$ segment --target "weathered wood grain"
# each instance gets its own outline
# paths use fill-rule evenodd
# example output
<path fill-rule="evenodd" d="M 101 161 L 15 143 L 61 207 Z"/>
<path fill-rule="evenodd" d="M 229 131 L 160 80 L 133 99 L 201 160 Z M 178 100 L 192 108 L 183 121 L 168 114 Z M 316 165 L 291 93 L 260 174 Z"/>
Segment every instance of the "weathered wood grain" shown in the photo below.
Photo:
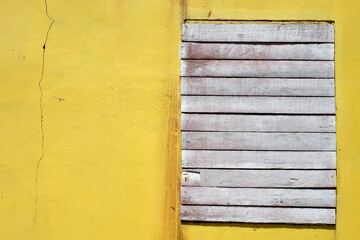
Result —
<path fill-rule="evenodd" d="M 240 170 L 196 169 L 187 170 L 183 168 L 182 179 L 182 186 L 189 186 L 214 187 L 241 187 L 250 188 L 254 187 L 273 188 L 336 188 L 336 170 Z"/>
<path fill-rule="evenodd" d="M 334 25 L 316 25 L 294 24 L 285 25 L 277 24 L 183 24 L 182 29 L 182 40 L 185 41 L 210 42 L 318 42 L 334 42 Z"/>
<path fill-rule="evenodd" d="M 263 77 L 276 78 L 278 77 L 283 78 L 334 78 L 334 61 L 271 61 L 249 60 L 181 60 L 181 76 L 194 77 L 252 77 L 259 78 Z"/>
<path fill-rule="evenodd" d="M 292 60 L 334 60 L 334 44 L 241 44 L 207 43 L 199 43 L 183 42 L 181 49 L 181 59 L 236 59 L 259 60 L 263 59 Z"/>
<path fill-rule="evenodd" d="M 221 113 L 261 113 L 294 114 L 335 114 L 335 97 L 254 97 L 256 96 L 248 97 L 216 96 L 182 96 L 181 111 L 184 112 L 199 112 L 208 113 L 212 112 Z"/>
<path fill-rule="evenodd" d="M 336 133 L 273 133 L 251 132 L 182 132 L 182 149 L 226 150 L 283 150 L 314 151 L 336 151 Z"/>
<path fill-rule="evenodd" d="M 181 77 L 181 94 L 186 95 L 216 95 L 249 96 L 253 95 L 258 96 L 335 96 L 335 84 L 334 79 L 290 79 L 268 78 L 208 78 L 186 77 Z"/>
<path fill-rule="evenodd" d="M 182 150 L 182 164 L 183 168 L 220 168 L 225 169 L 229 168 L 248 169 L 336 169 L 336 152 L 310 152 L 264 151 L 221 151 L 201 150 L 203 151 L 195 150 Z"/>
<path fill-rule="evenodd" d="M 335 224 L 335 209 L 313 208 L 295 208 L 273 207 L 241 207 L 219 206 L 201 206 L 181 205 L 180 212 L 181 220 L 186 221 L 198 221 L 221 222 L 241 222 L 264 223 L 281 223 L 304 224 Z"/>
<path fill-rule="evenodd" d="M 330 189 L 323 189 L 319 190 L 309 189 L 270 189 L 248 188 L 227 188 L 205 187 L 183 187 L 181 189 L 181 204 L 186 205 L 212 205 L 255 206 L 272 206 L 295 207 L 336 207 L 336 190 Z"/>
<path fill-rule="evenodd" d="M 181 116 L 181 129 L 187 131 L 240 131 L 249 132 L 253 131 L 274 132 L 335 132 L 336 128 L 336 121 L 335 116 L 327 115 L 308 115 L 310 116 L 302 115 L 237 115 L 215 114 L 191 114 L 183 113 Z"/>
<path fill-rule="evenodd" d="M 183 42 L 181 50 L 181 86 L 182 102 L 181 107 L 182 155 L 181 220 L 186 221 L 201 221 L 312 224 L 335 224 L 336 190 L 336 135 L 334 69 L 334 25 L 272 24 L 183 24 Z"/>

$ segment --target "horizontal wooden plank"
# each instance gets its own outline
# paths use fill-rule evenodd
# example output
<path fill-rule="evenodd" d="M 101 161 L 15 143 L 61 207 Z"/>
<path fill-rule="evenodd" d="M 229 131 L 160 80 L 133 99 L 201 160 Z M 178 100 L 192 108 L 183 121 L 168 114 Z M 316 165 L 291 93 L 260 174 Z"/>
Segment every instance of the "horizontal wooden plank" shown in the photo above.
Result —
<path fill-rule="evenodd" d="M 206 187 L 183 187 L 181 189 L 181 204 L 186 205 L 218 205 L 249 206 L 272 206 L 295 207 L 336 207 L 336 190 L 330 189 L 271 189 L 247 188 L 228 188 Z"/>
<path fill-rule="evenodd" d="M 336 188 L 336 170 L 240 170 L 196 169 L 189 170 L 183 169 L 182 178 L 182 186 L 189 186 L 214 187 L 243 187 L 248 188 L 253 187 L 276 188 Z"/>
<path fill-rule="evenodd" d="M 199 112 L 208 113 L 212 112 L 221 113 L 255 113 L 300 114 L 335 114 L 335 97 L 257 97 L 253 96 L 247 97 L 217 96 L 182 96 L 181 111 L 184 112 Z"/>
<path fill-rule="evenodd" d="M 304 224 L 335 224 L 335 209 L 313 208 L 294 208 L 272 207 L 244 207 L 222 206 L 201 206 L 181 205 L 180 211 L 181 221 L 198 221 L 221 222 L 240 222 L 263 223 L 281 223 Z"/>
<path fill-rule="evenodd" d="M 230 168 L 259 169 L 336 169 L 336 152 L 304 152 L 270 151 L 214 151 L 208 150 L 204 151 L 194 150 L 182 150 L 182 164 L 183 168 L 221 168 L 225 169 Z"/>
<path fill-rule="evenodd" d="M 336 133 L 273 133 L 251 132 L 182 132 L 182 149 L 209 149 L 218 150 L 288 150 L 311 151 L 336 151 Z"/>
<path fill-rule="evenodd" d="M 181 59 L 242 59 L 259 60 L 263 59 L 292 60 L 334 60 L 334 44 L 241 44 L 207 43 L 199 43 L 183 42 L 181 49 Z"/>
<path fill-rule="evenodd" d="M 263 77 L 276 78 L 278 77 L 283 78 L 334 78 L 334 61 L 271 61 L 249 60 L 181 60 L 181 76 L 186 77 L 255 77 L 259 78 Z"/>
<path fill-rule="evenodd" d="M 335 84 L 334 79 L 290 79 L 268 78 L 208 78 L 186 77 L 181 77 L 181 94 L 186 95 L 230 95 L 234 96 L 238 95 L 243 96 L 249 96 L 253 95 L 258 96 L 335 96 Z"/>
<path fill-rule="evenodd" d="M 309 116 L 301 115 L 237 115 L 215 114 L 191 114 L 183 113 L 181 116 L 181 129 L 187 131 L 242 131 L 247 132 L 251 131 L 276 132 L 335 132 L 336 128 L 336 121 L 335 116 L 329 115 L 307 115 Z"/>
<path fill-rule="evenodd" d="M 294 24 L 288 24 L 284 25 L 278 24 L 183 24 L 182 31 L 182 40 L 185 41 L 212 42 L 334 42 L 334 25 L 316 25 Z"/>

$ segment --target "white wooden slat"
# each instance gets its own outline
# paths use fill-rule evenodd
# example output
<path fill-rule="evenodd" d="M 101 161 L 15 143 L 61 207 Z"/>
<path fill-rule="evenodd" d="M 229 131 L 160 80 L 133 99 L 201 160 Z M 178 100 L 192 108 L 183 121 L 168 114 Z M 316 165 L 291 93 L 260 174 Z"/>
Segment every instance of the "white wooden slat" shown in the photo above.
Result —
<path fill-rule="evenodd" d="M 287 150 L 310 151 L 336 151 L 336 133 L 273 133 L 251 132 L 182 132 L 182 149 L 227 150 Z"/>
<path fill-rule="evenodd" d="M 181 129 L 187 131 L 240 131 L 249 132 L 253 131 L 274 132 L 335 132 L 336 124 L 335 116 L 331 115 L 252 115 L 237 115 L 215 114 L 191 114 L 183 113 L 181 116 Z"/>
<path fill-rule="evenodd" d="M 186 221 L 202 221 L 311 224 L 335 224 L 336 190 L 336 135 L 334 69 L 334 25 L 257 24 L 183 24 L 183 42 L 181 51 L 182 137 L 182 155 L 181 220 Z"/>
<path fill-rule="evenodd" d="M 280 113 L 289 114 L 335 114 L 335 97 L 254 97 L 256 96 L 248 97 L 218 96 L 182 96 L 181 111 L 184 112 L 199 112 L 208 113 L 212 112 L 223 113 L 273 113 L 282 114 Z"/>
<path fill-rule="evenodd" d="M 184 59 L 244 59 L 251 60 L 270 59 L 285 60 L 334 60 L 334 44 L 235 44 L 213 43 L 199 43 L 183 42 L 181 49 L 181 58 Z"/>
<path fill-rule="evenodd" d="M 284 24 L 285 25 L 277 24 L 183 24 L 182 31 L 182 40 L 185 41 L 212 42 L 334 42 L 334 25 L 328 25 Z"/>
<path fill-rule="evenodd" d="M 182 186 L 189 186 L 214 187 L 242 187 L 249 188 L 253 187 L 274 188 L 336 188 L 336 170 L 240 170 L 196 169 L 187 170 L 183 168 L 182 179 Z"/>
<path fill-rule="evenodd" d="M 181 205 L 180 212 L 182 222 L 183 221 L 199 221 L 222 222 L 240 222 L 263 223 L 281 223 L 304 224 L 335 224 L 335 209 L 313 208 L 294 208 L 272 207 L 243 207 L 221 206 L 201 206 Z"/>
<path fill-rule="evenodd" d="M 229 168 L 258 169 L 336 169 L 336 152 L 311 152 L 263 151 L 214 151 L 208 150 L 204 151 L 194 150 L 182 150 L 182 164 L 183 168 L 220 168 L 225 169 Z"/>
<path fill-rule="evenodd" d="M 181 76 L 194 77 L 254 77 L 259 78 L 263 77 L 276 78 L 278 77 L 283 78 L 334 78 L 334 61 L 272 61 L 250 60 L 181 60 Z"/>
<path fill-rule="evenodd" d="M 227 188 L 205 187 L 183 187 L 181 189 L 181 204 L 186 205 L 218 205 L 249 206 L 272 206 L 295 207 L 336 207 L 336 190 L 332 189 L 323 189 L 319 190 L 309 189 L 270 189 L 248 188 Z"/>
<path fill-rule="evenodd" d="M 181 94 L 186 95 L 230 95 L 237 96 L 235 95 L 249 96 L 253 95 L 258 96 L 335 96 L 335 83 L 334 79 L 290 79 L 268 78 L 208 78 L 186 77 L 181 77 Z"/>

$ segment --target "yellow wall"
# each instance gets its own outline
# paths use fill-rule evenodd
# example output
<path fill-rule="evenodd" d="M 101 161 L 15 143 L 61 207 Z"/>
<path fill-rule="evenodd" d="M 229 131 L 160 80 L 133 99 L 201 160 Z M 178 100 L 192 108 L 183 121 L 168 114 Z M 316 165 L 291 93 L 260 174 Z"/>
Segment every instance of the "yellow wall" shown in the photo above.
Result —
<path fill-rule="evenodd" d="M 37 188 L 35 183 L 37 164 L 42 154 L 41 142 L 40 91 L 38 84 L 41 78 L 42 66 L 42 49 L 51 20 L 45 15 L 45 1 L 23 0 L 0 1 L 0 73 L 1 77 L 0 96 L 0 240 L 53 239 L 65 240 L 72 239 L 80 240 L 173 239 L 176 229 L 176 144 L 173 131 L 172 109 L 176 109 L 179 65 L 178 50 L 180 40 L 181 6 L 178 2 L 156 0 L 146 1 L 121 1 L 115 0 L 93 1 L 84 0 L 68 1 L 48 0 L 48 13 L 55 21 L 50 31 L 46 46 L 44 74 L 42 82 L 43 100 L 44 156 L 39 165 Z M 35 210 L 37 218 L 34 226 Z"/>
<path fill-rule="evenodd" d="M 0 97 L 0 239 L 11 240 L 34 239 L 38 240 L 99 239 L 149 239 L 220 240 L 235 239 L 258 240 L 287 239 L 356 240 L 360 234 L 360 143 L 360 95 L 360 46 L 359 19 L 360 5 L 356 0 L 213 0 L 152 0 L 48 1 L 48 15 L 56 20 L 49 32 L 44 61 L 42 48 L 52 20 L 46 15 L 45 1 L 22 0 L 0 1 L 0 74 L 1 80 Z M 240 20 L 334 20 L 336 31 L 336 82 L 338 133 L 338 206 L 336 230 L 332 227 L 238 224 L 180 224 L 178 215 L 179 205 L 179 63 L 180 24 L 185 19 Z M 44 119 L 41 124 L 41 107 Z"/>

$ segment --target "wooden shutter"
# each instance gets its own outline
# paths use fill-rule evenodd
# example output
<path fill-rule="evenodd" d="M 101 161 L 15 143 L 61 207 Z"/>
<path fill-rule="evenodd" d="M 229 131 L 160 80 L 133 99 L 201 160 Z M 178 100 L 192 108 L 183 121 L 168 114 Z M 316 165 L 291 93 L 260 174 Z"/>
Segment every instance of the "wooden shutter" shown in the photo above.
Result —
<path fill-rule="evenodd" d="M 211 221 L 234 222 L 314 224 L 335 224 L 336 190 L 336 134 L 334 70 L 334 26 L 327 24 L 310 25 L 298 24 L 183 24 L 181 59 L 181 87 L 182 101 L 181 105 L 182 155 L 181 218 L 184 221 Z"/>

